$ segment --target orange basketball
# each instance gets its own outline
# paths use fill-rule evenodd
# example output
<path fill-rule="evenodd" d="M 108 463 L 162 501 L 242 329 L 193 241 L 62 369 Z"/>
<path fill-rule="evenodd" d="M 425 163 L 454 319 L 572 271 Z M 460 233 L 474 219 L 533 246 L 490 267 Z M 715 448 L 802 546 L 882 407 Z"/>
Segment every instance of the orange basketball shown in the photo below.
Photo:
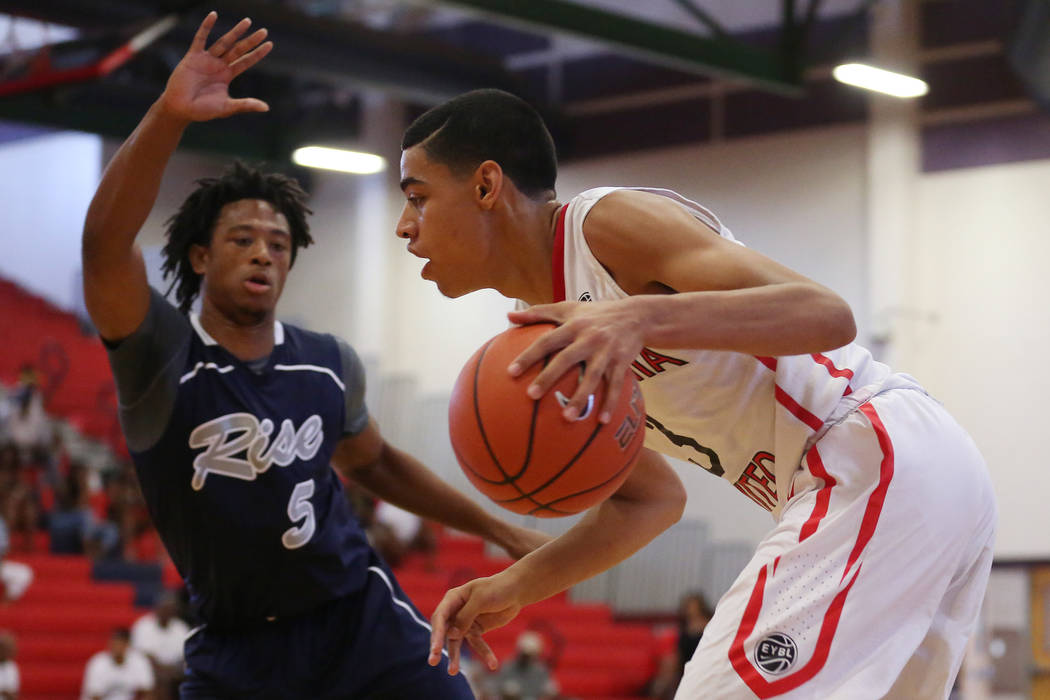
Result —
<path fill-rule="evenodd" d="M 541 335 L 555 326 L 543 323 L 509 329 L 486 342 L 466 363 L 453 388 L 450 403 L 450 437 L 460 465 L 475 487 L 499 505 L 514 512 L 542 517 L 558 517 L 581 512 L 609 497 L 624 482 L 643 444 L 645 411 L 641 390 L 633 376 L 625 383 L 610 422 L 603 424 L 597 421 L 606 388 L 604 382 L 578 420 L 568 422 L 563 416 L 563 403 L 573 396 L 581 371 L 568 372 L 538 401 L 527 396 L 526 389 L 541 369 L 540 362 L 516 378 L 507 373 L 508 364 Z"/>

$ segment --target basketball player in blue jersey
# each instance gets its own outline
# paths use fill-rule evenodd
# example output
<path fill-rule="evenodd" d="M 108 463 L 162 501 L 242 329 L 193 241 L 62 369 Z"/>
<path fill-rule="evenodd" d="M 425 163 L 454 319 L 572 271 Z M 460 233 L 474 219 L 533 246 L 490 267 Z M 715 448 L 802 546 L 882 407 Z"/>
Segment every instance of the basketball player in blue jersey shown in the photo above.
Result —
<path fill-rule="evenodd" d="M 299 249 L 310 243 L 304 193 L 293 180 L 237 165 L 219 178 L 202 180 L 169 223 L 164 266 L 173 283 L 179 309 L 149 287 L 141 253 L 134 240 L 155 202 L 163 170 L 189 123 L 268 109 L 266 104 L 253 98 L 231 99 L 226 88 L 232 79 L 264 58 L 272 47 L 263 29 L 249 34 L 247 18 L 207 48 L 206 40 L 217 18 L 213 12 L 202 23 L 187 54 L 175 68 L 164 91 L 107 167 L 86 219 L 82 246 L 87 307 L 108 349 L 119 392 L 122 423 L 150 513 L 204 623 L 187 641 L 184 698 L 332 698 L 465 700 L 473 696 L 465 680 L 428 666 L 429 629 L 358 527 L 332 465 L 383 499 L 461 530 L 485 536 L 518 557 L 546 541 L 545 535 L 500 523 L 446 485 L 414 459 L 385 442 L 365 408 L 362 364 L 345 341 L 276 322 L 274 310 Z M 201 297 L 200 315 L 186 315 L 196 297 Z"/>
<path fill-rule="evenodd" d="M 481 635 L 513 618 L 521 606 L 538 601 L 623 560 L 675 520 L 682 511 L 682 486 L 662 455 L 678 458 L 730 481 L 743 495 L 772 514 L 777 523 L 718 605 L 679 687 L 679 700 L 756 698 L 946 698 L 975 625 L 989 573 L 997 512 L 984 461 L 966 433 L 912 377 L 891 371 L 856 343 L 852 311 L 837 294 L 741 245 L 712 212 L 672 191 L 607 187 L 587 191 L 562 204 L 555 200 L 556 159 L 552 140 L 540 117 L 524 102 L 501 91 L 483 90 L 462 95 L 421 115 L 404 133 L 401 171 L 406 204 L 396 229 L 412 254 L 428 259 L 421 274 L 451 298 L 488 287 L 520 302 L 510 321 L 559 323 L 507 367 L 513 375 L 554 353 L 528 390 L 537 401 L 556 401 L 547 391 L 563 373 L 585 363 L 577 391 L 564 408 L 567 421 L 576 418 L 602 380 L 615 398 L 629 372 L 639 380 L 646 404 L 646 447 L 622 488 L 563 535 L 495 575 L 450 590 L 433 616 L 431 663 L 438 663 L 446 640 L 454 671 L 464 638 L 492 665 L 496 661 Z"/>

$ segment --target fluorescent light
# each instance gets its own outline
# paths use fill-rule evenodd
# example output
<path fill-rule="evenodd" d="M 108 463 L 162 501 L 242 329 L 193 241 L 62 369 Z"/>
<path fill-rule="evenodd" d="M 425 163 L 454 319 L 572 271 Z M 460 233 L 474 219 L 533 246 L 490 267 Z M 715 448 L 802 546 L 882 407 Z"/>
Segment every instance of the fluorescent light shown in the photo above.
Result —
<path fill-rule="evenodd" d="M 320 146 L 305 146 L 295 150 L 292 155 L 293 162 L 301 166 L 358 174 L 371 174 L 380 172 L 386 169 L 386 160 L 378 155 L 360 152 Z"/>
<path fill-rule="evenodd" d="M 928 91 L 928 86 L 923 80 L 890 71 L 859 63 L 841 64 L 833 69 L 833 75 L 838 81 L 858 87 L 902 98 L 911 98 L 925 95 Z"/>

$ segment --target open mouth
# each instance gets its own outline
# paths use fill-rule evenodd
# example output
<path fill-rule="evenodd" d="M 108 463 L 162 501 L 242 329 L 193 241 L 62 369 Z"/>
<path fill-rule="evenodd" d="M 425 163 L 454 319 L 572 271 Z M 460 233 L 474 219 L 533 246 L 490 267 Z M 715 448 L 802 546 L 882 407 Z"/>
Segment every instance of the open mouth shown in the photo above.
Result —
<path fill-rule="evenodd" d="M 253 275 L 244 282 L 245 287 L 251 292 L 256 293 L 263 293 L 267 292 L 271 289 L 272 285 L 268 279 L 263 275 Z"/>

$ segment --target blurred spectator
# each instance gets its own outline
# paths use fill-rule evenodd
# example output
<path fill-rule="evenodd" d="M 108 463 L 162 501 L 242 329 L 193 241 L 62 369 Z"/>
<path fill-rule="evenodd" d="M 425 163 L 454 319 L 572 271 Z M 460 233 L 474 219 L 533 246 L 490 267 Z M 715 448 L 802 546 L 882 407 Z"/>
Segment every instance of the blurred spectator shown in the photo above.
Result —
<path fill-rule="evenodd" d="M 86 554 L 93 558 L 120 556 L 120 533 L 116 524 L 96 517 L 90 504 L 89 475 L 86 467 L 78 461 L 72 461 L 66 474 L 55 487 L 55 506 L 49 517 L 52 553 L 71 554 Z"/>
<path fill-rule="evenodd" d="M 390 567 L 397 567 L 401 562 L 404 552 L 396 535 L 388 524 L 379 522 L 376 517 L 377 500 L 369 493 L 351 480 L 343 483 L 347 498 L 358 521 L 365 533 L 369 543 L 386 562 Z"/>
<path fill-rule="evenodd" d="M 33 551 L 36 546 L 35 536 L 40 524 L 40 514 L 39 495 L 23 472 L 21 455 L 13 443 L 0 444 L 0 515 L 7 524 L 9 540 L 9 549 L 13 551 Z"/>
<path fill-rule="evenodd" d="M 676 644 L 670 653 L 661 658 L 656 675 L 650 684 L 649 697 L 659 700 L 668 700 L 673 697 L 684 672 L 684 666 L 692 657 L 712 614 L 704 597 L 698 592 L 686 594 L 680 601 L 677 624 Z"/>
<path fill-rule="evenodd" d="M 20 682 L 19 670 L 14 660 L 16 652 L 16 645 L 14 636 L 6 630 L 0 630 L 0 700 L 16 700 L 19 694 Z"/>
<path fill-rule="evenodd" d="M 558 688 L 546 664 L 542 659 L 543 647 L 543 637 L 538 633 L 532 630 L 521 633 L 517 640 L 517 654 L 515 658 L 503 666 L 495 676 L 493 685 L 496 697 L 500 700 L 551 700 L 558 696 Z"/>
<path fill-rule="evenodd" d="M 150 663 L 144 655 L 130 646 L 130 632 L 125 628 L 116 628 L 110 638 L 108 648 L 93 655 L 87 664 L 83 684 L 81 700 L 144 700 L 150 697 L 154 684 L 154 677 Z"/>
<path fill-rule="evenodd" d="M 7 418 L 6 430 L 9 438 L 19 451 L 24 460 L 44 461 L 50 450 L 52 439 L 52 428 L 45 410 L 37 372 L 32 365 L 26 364 L 20 370 L 18 382 L 10 396 L 11 409 Z"/>
<path fill-rule="evenodd" d="M 131 646 L 146 655 L 152 665 L 156 682 L 155 699 L 160 700 L 170 700 L 178 697 L 178 688 L 184 676 L 183 646 L 190 629 L 186 623 L 176 616 L 177 610 L 176 596 L 172 593 L 164 593 L 158 600 L 153 611 L 139 618 L 131 628 Z"/>
<path fill-rule="evenodd" d="M 387 546 L 395 550 L 396 563 L 387 559 L 390 565 L 395 566 L 403 560 L 405 556 L 414 553 L 422 553 L 425 557 L 425 565 L 428 570 L 435 570 L 436 538 L 429 524 L 422 517 L 380 500 L 375 507 L 375 523 L 389 532 L 393 540 Z"/>
<path fill-rule="evenodd" d="M 25 591 L 33 580 L 33 571 L 28 565 L 22 563 L 7 561 L 6 556 L 9 544 L 8 532 L 4 520 L 0 517 L 0 604 L 9 604 L 20 597 Z"/>

